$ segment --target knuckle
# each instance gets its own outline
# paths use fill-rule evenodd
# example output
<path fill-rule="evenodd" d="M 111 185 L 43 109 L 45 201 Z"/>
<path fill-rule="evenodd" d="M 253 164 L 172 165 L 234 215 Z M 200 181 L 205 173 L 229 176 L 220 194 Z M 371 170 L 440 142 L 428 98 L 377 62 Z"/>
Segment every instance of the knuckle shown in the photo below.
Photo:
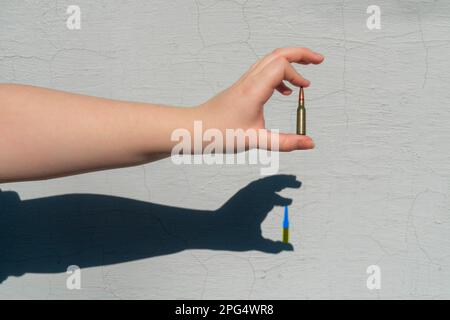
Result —
<path fill-rule="evenodd" d="M 273 61 L 276 66 L 279 67 L 285 67 L 288 62 L 283 56 L 276 56 Z"/>
<path fill-rule="evenodd" d="M 291 64 L 287 59 L 283 58 L 282 64 L 284 68 L 290 68 L 291 66 Z"/>
<path fill-rule="evenodd" d="M 277 57 L 281 57 L 283 53 L 283 49 L 281 48 L 277 48 L 273 50 L 272 55 L 276 56 Z"/>
<path fill-rule="evenodd" d="M 304 57 L 305 53 L 306 53 L 310 50 L 305 47 L 301 47 L 299 48 L 298 48 L 300 55 L 300 57 Z"/>

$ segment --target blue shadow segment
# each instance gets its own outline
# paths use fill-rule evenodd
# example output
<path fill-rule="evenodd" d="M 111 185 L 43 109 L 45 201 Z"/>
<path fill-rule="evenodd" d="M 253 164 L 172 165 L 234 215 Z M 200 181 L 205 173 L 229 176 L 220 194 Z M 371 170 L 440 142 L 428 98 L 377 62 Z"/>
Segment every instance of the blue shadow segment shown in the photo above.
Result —
<path fill-rule="evenodd" d="M 255 180 L 240 190 L 217 210 L 199 210 L 174 207 L 108 195 L 86 194 L 71 194 L 26 200 L 21 200 L 18 194 L 12 191 L 0 191 L 0 283 L 10 276 L 20 276 L 26 273 L 57 273 L 66 272 L 68 265 L 77 265 L 82 268 L 107 265 L 170 254 L 191 249 L 199 249 L 241 251 L 254 250 L 270 253 L 278 253 L 285 250 L 294 250 L 291 244 L 271 240 L 262 237 L 261 224 L 272 209 L 276 206 L 287 206 L 293 201 L 276 194 L 286 188 L 300 188 L 301 184 L 294 175 L 277 175 Z"/>
<path fill-rule="evenodd" d="M 284 212 L 283 227 L 284 228 L 286 229 L 289 228 L 289 223 L 288 210 L 288 206 L 285 206 Z"/>

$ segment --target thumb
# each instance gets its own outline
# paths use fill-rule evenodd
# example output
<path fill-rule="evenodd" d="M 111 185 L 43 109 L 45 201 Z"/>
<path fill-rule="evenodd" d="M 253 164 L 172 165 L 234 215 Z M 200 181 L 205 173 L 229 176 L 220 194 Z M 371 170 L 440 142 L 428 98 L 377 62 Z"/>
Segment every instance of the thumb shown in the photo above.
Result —
<path fill-rule="evenodd" d="M 279 133 L 275 131 L 266 130 L 266 138 L 264 138 L 264 135 L 260 136 L 258 146 L 260 148 L 274 151 L 287 152 L 298 150 L 303 150 L 312 149 L 316 146 L 313 141 L 309 136 L 303 135 L 291 134 L 283 133 Z"/>

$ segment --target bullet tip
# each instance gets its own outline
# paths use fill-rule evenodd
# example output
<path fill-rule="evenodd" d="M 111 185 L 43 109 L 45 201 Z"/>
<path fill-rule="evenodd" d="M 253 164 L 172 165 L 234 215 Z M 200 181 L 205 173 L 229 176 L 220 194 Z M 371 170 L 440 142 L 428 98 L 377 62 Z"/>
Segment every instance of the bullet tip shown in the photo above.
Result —
<path fill-rule="evenodd" d="M 304 100 L 304 91 L 303 87 L 300 87 L 299 97 L 299 101 L 303 102 Z"/>

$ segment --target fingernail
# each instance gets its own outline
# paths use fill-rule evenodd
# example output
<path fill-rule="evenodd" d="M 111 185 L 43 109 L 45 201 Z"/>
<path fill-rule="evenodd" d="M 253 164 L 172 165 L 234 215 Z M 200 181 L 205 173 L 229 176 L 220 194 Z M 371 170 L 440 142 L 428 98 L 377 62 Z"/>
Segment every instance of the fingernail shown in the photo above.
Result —
<path fill-rule="evenodd" d="M 310 140 L 309 143 L 306 144 L 306 149 L 311 149 L 315 148 L 315 144 L 314 141 Z M 303 145 L 301 142 L 300 145 L 302 145 L 304 147 L 305 147 L 305 143 L 303 141 Z"/>

